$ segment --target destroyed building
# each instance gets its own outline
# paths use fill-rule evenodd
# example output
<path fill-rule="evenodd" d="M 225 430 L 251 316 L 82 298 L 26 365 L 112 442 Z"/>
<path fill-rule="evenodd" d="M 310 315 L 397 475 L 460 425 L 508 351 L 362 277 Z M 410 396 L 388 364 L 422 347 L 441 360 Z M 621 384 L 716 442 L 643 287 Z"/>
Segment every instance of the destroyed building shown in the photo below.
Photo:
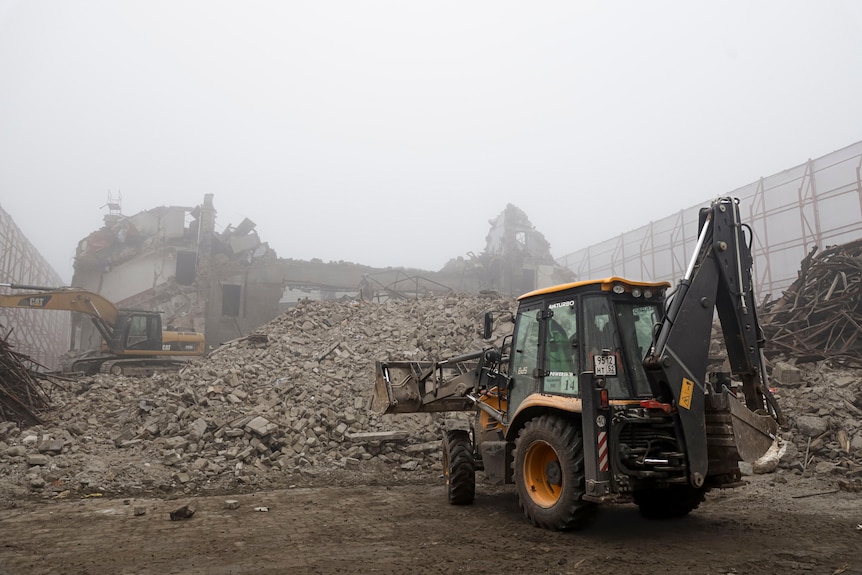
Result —
<path fill-rule="evenodd" d="M 258 236 L 253 222 L 248 219 L 217 233 L 213 195 L 208 193 L 199 207 L 172 206 L 155 208 L 130 216 L 122 215 L 119 204 L 109 201 L 105 225 L 82 240 L 77 247 L 72 285 L 99 293 L 121 308 L 155 310 L 163 312 L 163 325 L 172 330 L 204 332 L 209 349 L 241 336 L 268 322 L 302 299 L 327 300 L 347 297 L 378 301 L 434 294 L 491 290 L 510 296 L 569 279 L 568 271 L 555 264 L 543 235 L 535 230 L 524 212 L 510 204 L 492 223 L 483 253 L 451 261 L 441 272 L 372 267 L 346 262 L 305 261 L 279 258 Z M 72 349 L 80 351 L 97 348 L 101 342 L 100 335 L 86 316 L 73 318 Z"/>
<path fill-rule="evenodd" d="M 204 333 L 208 347 L 213 348 L 224 342 L 241 336 L 276 317 L 290 301 L 285 301 L 285 292 L 296 289 L 306 294 L 314 290 L 317 299 L 327 299 L 349 286 L 353 288 L 370 268 L 346 265 L 325 274 L 315 262 L 296 262 L 278 259 L 275 252 L 260 239 L 251 220 L 245 219 L 236 226 L 228 225 L 223 232 L 216 232 L 213 194 L 207 194 L 199 207 L 174 206 L 154 208 L 131 216 L 122 215 L 117 205 L 105 218 L 105 225 L 78 243 L 72 285 L 100 293 L 121 308 L 157 310 L 163 313 L 163 326 L 180 331 L 189 330 Z M 100 345 L 100 335 L 84 316 L 73 319 L 72 348 L 76 350 L 92 349 Z"/>
<path fill-rule="evenodd" d="M 550 252 L 550 245 L 542 233 L 535 229 L 524 211 L 511 203 L 496 218 L 489 220 L 491 228 L 486 238 L 486 249 L 478 255 L 469 252 L 467 257 L 450 260 L 442 270 L 451 274 L 460 274 L 466 282 L 480 290 L 490 290 L 506 295 L 519 295 L 539 288 L 573 281 L 574 275 L 570 270 L 556 263 Z"/>

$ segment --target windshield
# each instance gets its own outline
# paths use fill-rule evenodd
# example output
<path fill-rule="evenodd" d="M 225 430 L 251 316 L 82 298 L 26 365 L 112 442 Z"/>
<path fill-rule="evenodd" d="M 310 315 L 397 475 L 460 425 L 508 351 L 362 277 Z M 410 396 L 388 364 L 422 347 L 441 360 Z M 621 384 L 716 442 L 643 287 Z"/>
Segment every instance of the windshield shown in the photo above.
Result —
<path fill-rule="evenodd" d="M 586 324 L 584 331 L 585 344 L 584 349 L 586 365 L 593 366 L 593 356 L 604 353 L 616 356 L 617 364 L 617 375 L 606 377 L 606 385 L 611 399 L 619 399 L 644 396 L 649 396 L 651 391 L 642 363 L 643 359 L 651 344 L 653 328 L 661 316 L 660 304 L 641 301 L 611 301 L 605 296 L 584 298 L 584 315 Z"/>
<path fill-rule="evenodd" d="M 643 360 L 652 343 L 654 326 L 661 320 L 661 308 L 659 304 L 629 303 L 619 302 L 615 307 L 620 331 L 622 335 L 623 351 L 626 357 L 626 365 L 630 366 L 630 384 L 633 385 L 636 396 L 650 395 L 651 391 L 643 365 Z"/>

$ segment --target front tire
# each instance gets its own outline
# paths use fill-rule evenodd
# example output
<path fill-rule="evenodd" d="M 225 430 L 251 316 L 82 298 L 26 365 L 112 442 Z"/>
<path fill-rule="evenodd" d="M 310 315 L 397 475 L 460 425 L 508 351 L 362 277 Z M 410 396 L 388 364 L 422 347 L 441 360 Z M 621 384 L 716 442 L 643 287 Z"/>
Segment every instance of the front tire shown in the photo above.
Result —
<path fill-rule="evenodd" d="M 465 505 L 473 503 L 475 496 L 475 461 L 472 442 L 469 433 L 464 430 L 450 430 L 446 434 L 443 441 L 443 468 L 446 481 L 448 503 L 455 505 Z"/>
<path fill-rule="evenodd" d="M 514 476 L 519 498 L 519 504 L 527 518 L 536 526 L 551 530 L 569 530 L 584 527 L 595 517 L 596 505 L 582 499 L 585 492 L 584 450 L 581 432 L 576 426 L 557 415 L 543 415 L 526 423 L 516 439 L 513 465 Z"/>

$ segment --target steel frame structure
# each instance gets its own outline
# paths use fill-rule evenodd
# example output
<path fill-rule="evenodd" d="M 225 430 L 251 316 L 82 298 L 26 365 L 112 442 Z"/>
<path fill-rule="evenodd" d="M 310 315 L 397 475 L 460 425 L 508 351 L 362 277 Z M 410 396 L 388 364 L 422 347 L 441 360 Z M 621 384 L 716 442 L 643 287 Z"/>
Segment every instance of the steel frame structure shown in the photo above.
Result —
<path fill-rule="evenodd" d="M 761 299 L 777 297 L 797 278 L 800 262 L 812 249 L 845 243 L 862 237 L 862 140 L 844 148 L 744 186 L 726 194 L 740 199 L 744 222 L 750 227 L 757 297 Z M 558 258 L 557 262 L 573 271 L 579 280 L 616 275 L 647 281 L 678 280 L 684 273 L 697 232 L 698 211 L 710 201 L 706 200 L 693 207 L 681 210 L 675 214 Z"/>
<path fill-rule="evenodd" d="M 68 351 L 70 338 L 70 312 L 54 310 L 36 310 L 0 308 L 1 337 L 14 347 L 15 351 L 26 355 L 48 370 L 59 368 L 59 358 Z M 0 283 L 17 283 L 31 285 L 60 286 L 62 281 L 59 275 L 39 253 L 14 222 L 9 214 L 0 205 Z M 14 291 L 0 287 L 4 293 L 14 293 Z"/>

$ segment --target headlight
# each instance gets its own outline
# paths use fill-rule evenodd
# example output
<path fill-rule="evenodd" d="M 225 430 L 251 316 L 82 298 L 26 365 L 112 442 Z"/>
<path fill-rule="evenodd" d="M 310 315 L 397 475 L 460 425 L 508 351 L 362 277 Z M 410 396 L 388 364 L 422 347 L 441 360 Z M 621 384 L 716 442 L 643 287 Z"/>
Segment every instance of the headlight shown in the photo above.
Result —
<path fill-rule="evenodd" d="M 626 291 L 625 290 L 624 286 L 621 284 L 615 284 L 613 287 L 613 292 L 616 294 L 622 294 Z"/>
<path fill-rule="evenodd" d="M 640 289 L 638 288 L 633 288 L 632 291 L 632 296 L 636 298 L 637 298 L 641 297 L 642 293 Z"/>

